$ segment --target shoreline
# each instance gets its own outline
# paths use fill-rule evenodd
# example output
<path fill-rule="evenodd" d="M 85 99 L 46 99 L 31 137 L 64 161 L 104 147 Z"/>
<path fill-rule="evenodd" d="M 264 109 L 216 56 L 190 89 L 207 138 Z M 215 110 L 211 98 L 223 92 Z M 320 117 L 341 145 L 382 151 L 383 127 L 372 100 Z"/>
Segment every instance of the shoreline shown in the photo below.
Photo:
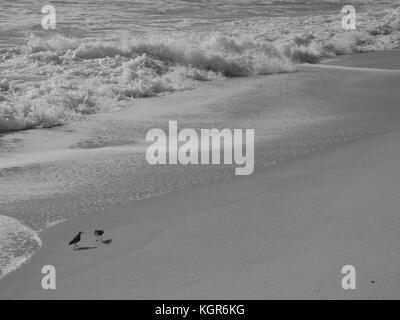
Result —
<path fill-rule="evenodd" d="M 265 298 L 320 298 L 347 299 L 366 298 L 377 293 L 378 297 L 400 298 L 398 290 L 380 295 L 375 291 L 384 290 L 376 279 L 387 281 L 389 269 L 381 270 L 381 264 L 390 262 L 390 271 L 396 273 L 398 258 L 381 258 L 397 250 L 396 231 L 393 224 L 398 222 L 395 210 L 400 201 L 378 174 L 383 172 L 385 180 L 391 175 L 389 186 L 397 185 L 397 174 L 392 173 L 400 154 L 393 145 L 400 138 L 400 131 L 395 131 L 366 138 L 272 167 L 252 176 L 198 186 L 140 201 L 92 215 L 81 216 L 45 230 L 42 235 L 43 246 L 31 260 L 2 281 L 0 299 L 91 299 L 95 298 L 116 299 L 180 298 L 199 299 L 238 299 Z M 64 241 L 78 229 L 89 230 L 99 226 L 105 229 L 105 240 L 113 240 L 110 244 L 97 245 L 92 237 L 83 241 L 82 246 L 88 250 L 73 251 Z M 342 264 L 355 264 L 364 270 L 358 285 L 361 289 L 354 292 L 340 291 L 340 268 L 334 256 L 341 257 Z M 52 263 L 57 269 L 57 290 L 44 291 L 40 288 L 41 266 Z M 294 272 L 293 279 L 279 271 L 280 255 L 291 273 L 296 265 L 307 274 L 309 283 L 298 286 L 302 273 Z M 169 272 L 177 284 L 174 292 L 157 292 L 158 284 L 151 280 L 154 275 L 164 286 Z M 195 268 L 195 262 L 188 268 L 183 263 L 187 254 L 205 265 Z M 375 208 L 387 200 L 388 217 L 382 209 L 378 217 L 369 207 Z M 257 274 L 261 278 L 266 277 L 274 283 L 263 288 L 255 283 Z M 274 247 L 280 240 L 286 243 L 282 252 Z M 330 229 L 333 223 L 341 226 L 337 233 Z M 304 260 L 304 254 L 314 261 L 313 267 Z M 217 261 L 200 258 L 211 253 Z M 145 284 L 135 270 L 139 270 L 149 283 Z M 354 205 L 350 203 L 354 196 L 363 198 Z M 255 254 L 273 255 L 264 261 Z M 315 279 L 309 273 L 308 266 L 318 273 Z M 276 291 L 272 290 L 282 280 L 285 285 Z M 219 277 L 222 265 L 226 274 L 222 281 Z M 371 193 L 378 188 L 383 188 L 376 197 Z M 333 212 L 336 205 L 347 210 Z M 224 259 L 232 263 L 232 267 L 225 266 Z M 386 250 L 380 251 L 377 247 L 381 248 L 384 242 Z M 387 195 L 377 202 L 382 192 Z M 203 274 L 202 268 L 212 268 Z M 355 190 L 353 197 L 347 190 Z M 400 278 L 394 274 L 396 281 L 400 283 Z M 216 259 L 221 253 L 224 260 Z M 337 199 L 346 200 L 340 205 Z M 374 287 L 369 281 L 377 281 Z M 191 286 L 183 285 L 188 280 Z M 218 289 L 215 293 L 209 286 Z M 132 289 L 128 286 L 132 278 Z M 248 212 L 243 216 L 241 209 Z M 96 244 L 98 249 L 90 250 Z"/>
<path fill-rule="evenodd" d="M 140 200 L 129 205 L 106 210 L 95 215 L 91 214 L 78 217 L 47 229 L 41 235 L 43 246 L 33 257 L 28 264 L 24 265 L 1 281 L 2 286 L 7 293 L 0 289 L 0 298 L 8 297 L 45 298 L 64 298 L 69 296 L 69 282 L 77 284 L 77 278 L 86 282 L 86 287 L 82 289 L 81 298 L 90 296 L 90 282 L 97 286 L 88 271 L 96 268 L 96 264 L 101 262 L 102 265 L 113 264 L 112 259 L 122 260 L 121 264 L 126 264 L 127 260 L 131 259 L 130 252 L 146 249 L 146 243 L 154 242 L 158 234 L 163 234 L 176 224 L 181 224 L 178 219 L 190 217 L 202 225 L 209 223 L 208 211 L 214 209 L 231 205 L 235 211 L 236 204 L 240 205 L 247 198 L 258 198 L 261 189 L 267 193 L 267 198 L 273 198 L 277 190 L 272 186 L 267 185 L 262 181 L 272 178 L 280 187 L 292 189 L 287 184 L 287 180 L 293 179 L 297 183 L 304 182 L 311 190 L 313 185 L 307 185 L 307 180 L 303 178 L 303 174 L 297 177 L 298 172 L 304 171 L 304 176 L 311 175 L 324 176 L 324 159 L 334 167 L 341 167 L 340 160 L 344 158 L 350 162 L 347 166 L 343 165 L 343 171 L 357 171 L 358 167 L 352 160 L 354 156 L 367 168 L 370 161 L 375 165 L 379 156 L 373 153 L 373 160 L 368 159 L 371 155 L 368 151 L 371 146 L 383 144 L 381 156 L 384 162 L 388 162 L 393 169 L 395 161 L 388 158 L 387 154 L 394 157 L 398 156 L 396 152 L 390 149 L 390 145 L 395 144 L 398 137 L 398 132 L 381 133 L 359 140 L 332 146 L 325 150 L 310 154 L 257 172 L 254 176 L 242 178 L 232 178 L 228 181 L 211 183 L 154 197 L 149 200 Z M 104 227 L 106 231 L 106 238 L 109 234 L 113 242 L 108 246 L 99 247 L 95 250 L 84 250 L 80 252 L 74 252 L 75 258 L 69 255 L 72 251 L 63 243 L 82 226 L 86 226 L 85 231 L 95 224 L 97 228 Z M 39 287 L 41 275 L 39 266 L 46 262 L 53 260 L 58 262 L 57 270 L 61 275 L 61 281 L 67 289 L 59 293 L 42 293 Z M 206 283 L 211 284 L 203 277 L 199 284 L 187 294 L 196 296 L 205 290 Z M 329 175 L 318 182 L 330 191 L 330 184 L 329 179 L 346 179 L 343 175 L 339 178 Z M 115 248 L 116 236 L 129 241 L 130 246 L 123 245 L 119 248 Z M 145 291 L 132 293 L 132 297 L 138 298 L 147 297 Z M 182 200 L 183 204 L 176 208 L 177 199 L 186 199 L 188 196 L 192 201 Z M 117 292 L 110 293 L 110 297 L 125 298 Z M 105 270 L 112 276 L 116 276 L 110 268 L 105 266 Z M 94 271 L 94 278 L 100 277 L 101 271 Z M 246 191 L 241 185 L 242 181 L 250 187 Z M 229 212 L 223 209 L 222 216 L 229 216 Z M 276 222 L 274 217 L 268 217 L 268 222 Z M 92 241 L 88 240 L 87 248 L 93 246 Z M 389 170 L 377 165 L 379 171 Z M 214 194 L 218 194 L 223 199 L 215 199 Z M 185 291 L 179 288 L 177 297 Z M 239 224 L 246 224 L 240 217 Z M 359 179 L 368 179 L 360 174 Z M 258 268 L 255 274 L 263 273 Z M 312 163 L 316 165 L 317 169 L 312 169 Z M 284 220 L 277 222 L 280 227 Z M 150 261 L 157 258 L 149 256 Z M 269 292 L 270 297 L 274 298 L 273 293 Z M 194 213 L 205 219 L 197 218 Z M 242 254 L 235 251 L 232 255 Z M 77 267 L 73 266 L 73 262 L 78 263 Z M 129 235 L 133 229 L 135 235 Z M 178 276 L 175 281 L 182 281 Z M 26 292 L 22 297 L 19 292 Z M 330 161 L 329 153 L 334 159 Z M 251 278 L 242 281 L 252 281 Z M 131 211 L 136 212 L 132 217 Z M 208 206 L 202 202 L 209 202 Z M 181 237 L 188 237 L 184 233 Z M 60 236 L 64 240 L 57 240 Z M 203 250 L 202 254 L 209 254 Z M 60 256 L 67 254 L 67 258 Z M 181 234 L 178 228 L 177 235 Z M 118 288 L 124 285 L 119 283 Z M 211 235 L 218 238 L 215 233 Z M 246 288 L 251 291 L 251 286 Z M 218 264 L 213 267 L 219 268 Z M 162 259 L 158 262 L 164 263 Z M 187 269 L 183 271 L 190 273 Z M 227 287 L 223 284 L 221 288 Z M 362 190 L 366 189 L 361 185 Z M 189 208 L 194 205 L 194 209 Z M 177 209 L 178 213 L 173 211 Z"/>

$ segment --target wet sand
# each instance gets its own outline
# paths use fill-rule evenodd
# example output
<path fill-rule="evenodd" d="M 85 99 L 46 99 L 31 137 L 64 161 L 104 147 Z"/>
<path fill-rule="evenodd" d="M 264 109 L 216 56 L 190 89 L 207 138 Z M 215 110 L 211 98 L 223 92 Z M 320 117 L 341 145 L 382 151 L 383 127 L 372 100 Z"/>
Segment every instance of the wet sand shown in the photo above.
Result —
<path fill-rule="evenodd" d="M 41 234 L 44 245 L 31 261 L 1 282 L 0 298 L 26 298 L 30 299 L 77 298 L 199 298 L 203 299 L 268 298 L 333 298 L 337 299 L 368 298 L 400 298 L 398 242 L 399 175 L 398 171 L 400 134 L 396 129 L 397 118 L 393 117 L 391 126 L 377 126 L 376 135 L 371 130 L 368 136 L 360 140 L 335 144 L 321 152 L 311 153 L 270 168 L 260 169 L 250 177 L 233 177 L 225 181 L 210 183 L 78 217 L 48 229 Z M 342 124 L 351 127 L 352 121 L 345 122 L 351 108 L 363 112 L 366 124 L 376 117 L 383 120 L 397 109 L 399 74 L 370 70 L 317 69 L 305 67 L 304 72 L 315 77 L 313 81 L 320 86 L 303 88 L 302 95 L 280 96 L 282 105 L 297 97 L 298 104 L 334 105 L 344 119 Z M 105 228 L 107 243 L 95 243 L 93 234 L 86 235 L 81 245 L 87 250 L 74 251 L 66 244 L 78 230 L 90 232 L 96 228 Z M 44 292 L 40 286 L 42 266 L 46 264 L 55 265 L 57 272 L 57 290 Z M 357 268 L 357 290 L 345 291 L 341 289 L 341 267 L 349 263 Z M 279 93 L 268 102 L 279 101 Z M 380 107 L 381 114 L 374 112 Z"/>
<path fill-rule="evenodd" d="M 379 52 L 367 52 L 363 53 L 355 54 L 351 56 L 341 57 L 337 57 L 329 61 L 324 62 L 325 65 L 357 67 L 366 68 L 376 68 L 392 70 L 395 69 L 400 70 L 400 62 L 398 58 L 400 49 L 395 49 L 395 50 Z"/>

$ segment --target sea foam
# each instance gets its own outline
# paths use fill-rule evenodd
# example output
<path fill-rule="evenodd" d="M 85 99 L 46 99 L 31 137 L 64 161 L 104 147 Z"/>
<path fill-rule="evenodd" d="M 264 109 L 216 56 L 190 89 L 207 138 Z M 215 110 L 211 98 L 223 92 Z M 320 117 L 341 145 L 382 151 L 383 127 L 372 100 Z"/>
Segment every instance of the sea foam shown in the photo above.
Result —
<path fill-rule="evenodd" d="M 196 31 L 153 33 L 140 36 L 123 33 L 98 39 L 84 39 L 70 38 L 57 34 L 33 33 L 28 37 L 26 45 L 16 48 L 0 50 L 0 132 L 61 125 L 87 114 L 116 111 L 133 103 L 135 99 L 195 88 L 199 82 L 219 79 L 296 71 L 296 63 L 317 63 L 323 59 L 356 52 L 392 49 L 399 45 L 400 19 L 400 7 L 391 7 L 357 14 L 357 31 L 346 31 L 341 28 L 341 15 L 323 15 L 310 17 L 250 18 L 242 21 L 220 23 L 213 31 Z"/>
<path fill-rule="evenodd" d="M 24 263 L 28 261 L 32 256 L 42 245 L 41 240 L 36 232 L 21 223 L 16 219 L 6 216 L 0 216 L 0 279 L 7 275 L 9 273 L 15 270 Z"/>

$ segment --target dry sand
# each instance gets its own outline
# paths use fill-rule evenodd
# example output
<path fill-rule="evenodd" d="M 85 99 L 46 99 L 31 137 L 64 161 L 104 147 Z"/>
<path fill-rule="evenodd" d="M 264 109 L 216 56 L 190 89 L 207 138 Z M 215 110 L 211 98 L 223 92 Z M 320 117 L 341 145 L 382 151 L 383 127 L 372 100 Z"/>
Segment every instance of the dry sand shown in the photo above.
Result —
<path fill-rule="evenodd" d="M 193 298 L 206 299 L 237 299 L 296 298 L 315 299 L 400 298 L 400 196 L 400 169 L 400 132 L 392 131 L 336 147 L 258 172 L 250 177 L 236 177 L 224 182 L 203 185 L 119 207 L 92 215 L 82 216 L 48 229 L 41 235 L 44 245 L 31 261 L 0 283 L 0 298 L 47 299 L 82 298 L 157 299 Z M 96 228 L 105 228 L 107 244 L 95 243 L 93 234 L 86 234 L 82 244 L 83 250 L 74 251 L 66 244 L 78 230 L 90 231 Z M 357 290 L 344 291 L 341 287 L 341 268 L 349 263 L 357 269 Z M 57 290 L 41 290 L 41 267 L 48 264 L 54 265 L 57 271 Z"/>

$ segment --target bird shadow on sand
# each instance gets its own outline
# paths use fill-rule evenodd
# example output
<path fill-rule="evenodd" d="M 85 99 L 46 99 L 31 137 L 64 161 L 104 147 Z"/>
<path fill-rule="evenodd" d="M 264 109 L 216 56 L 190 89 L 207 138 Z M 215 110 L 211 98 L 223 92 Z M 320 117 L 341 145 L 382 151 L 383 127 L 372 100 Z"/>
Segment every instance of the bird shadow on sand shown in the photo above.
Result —
<path fill-rule="evenodd" d="M 73 249 L 77 251 L 80 250 L 86 250 L 95 249 L 98 247 L 77 247 L 79 248 L 75 248 Z"/>
<path fill-rule="evenodd" d="M 112 239 L 108 239 L 106 240 L 105 240 L 100 241 L 104 244 L 108 245 L 112 243 Z"/>

